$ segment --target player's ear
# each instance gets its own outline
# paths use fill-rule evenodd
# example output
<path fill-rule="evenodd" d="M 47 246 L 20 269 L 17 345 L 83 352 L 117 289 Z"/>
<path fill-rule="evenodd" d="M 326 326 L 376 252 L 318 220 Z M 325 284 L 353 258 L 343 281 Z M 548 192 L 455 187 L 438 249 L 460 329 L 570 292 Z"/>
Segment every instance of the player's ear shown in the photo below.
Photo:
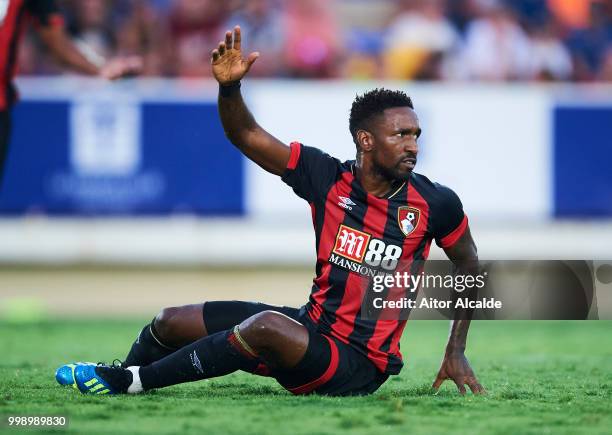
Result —
<path fill-rule="evenodd" d="M 373 148 L 373 139 L 372 134 L 364 130 L 358 130 L 356 134 L 357 134 L 357 139 L 361 149 L 364 152 L 368 152 L 372 150 Z"/>

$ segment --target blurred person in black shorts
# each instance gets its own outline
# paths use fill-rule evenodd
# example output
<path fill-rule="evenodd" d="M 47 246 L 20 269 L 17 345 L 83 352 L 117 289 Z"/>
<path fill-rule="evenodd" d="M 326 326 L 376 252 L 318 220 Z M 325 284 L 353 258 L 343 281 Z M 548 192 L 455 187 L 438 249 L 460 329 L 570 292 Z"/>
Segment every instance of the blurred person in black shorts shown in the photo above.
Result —
<path fill-rule="evenodd" d="M 141 60 L 137 57 L 116 58 L 107 62 L 92 53 L 86 57 L 75 47 L 64 31 L 63 21 L 56 4 L 55 0 L 6 0 L 0 2 L 0 163 L 0 189 L 1 189 L 11 130 L 11 108 L 18 99 L 18 95 L 13 82 L 14 77 L 17 71 L 19 43 L 27 25 L 32 22 L 36 28 L 41 40 L 60 63 L 77 72 L 92 76 L 97 76 L 111 80 L 136 73 L 141 70 Z"/>
<path fill-rule="evenodd" d="M 293 394 L 360 395 L 373 393 L 392 375 L 398 375 L 403 365 L 399 342 L 407 321 L 400 317 L 370 316 L 367 311 L 373 276 L 405 271 L 418 272 L 434 240 L 461 271 L 470 275 L 478 272 L 478 257 L 461 202 L 452 190 L 413 172 L 417 160 L 420 126 L 410 98 L 401 91 L 376 89 L 357 97 L 352 105 L 349 126 L 357 151 L 357 159 L 342 162 L 317 149 L 294 142 L 288 147 L 259 126 L 243 101 L 240 90 L 240 82 L 260 54 L 252 52 L 246 59 L 242 57 L 240 28 L 236 27 L 212 53 L 213 74 L 220 86 L 218 103 L 221 120 L 227 136 L 240 151 L 268 172 L 277 175 L 310 205 L 316 238 L 317 263 L 309 301 L 302 308 L 280 307 L 252 302 L 229 301 L 209 302 L 165 309 L 144 327 L 121 365 L 68 364 L 57 369 L 56 378 L 61 384 L 75 385 L 82 393 L 105 394 L 135 393 L 176 384 L 226 375 L 238 370 L 272 377 Z M 474 394 L 484 392 L 464 355 L 471 315 L 464 313 L 451 321 L 451 329 L 442 364 L 433 385 L 436 390 L 444 380 L 451 379 L 464 394 L 466 383 Z M 278 109 L 292 111 L 291 106 Z"/>

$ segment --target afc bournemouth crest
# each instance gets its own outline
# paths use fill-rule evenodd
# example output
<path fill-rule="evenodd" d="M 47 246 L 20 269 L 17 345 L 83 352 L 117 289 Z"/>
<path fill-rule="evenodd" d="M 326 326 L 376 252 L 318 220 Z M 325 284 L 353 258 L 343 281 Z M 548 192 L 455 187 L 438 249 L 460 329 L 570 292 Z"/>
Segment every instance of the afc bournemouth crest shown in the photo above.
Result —
<path fill-rule="evenodd" d="M 401 230 L 406 236 L 410 235 L 418 226 L 419 221 L 420 217 L 420 210 L 413 207 L 404 206 L 398 208 L 398 223 Z"/>

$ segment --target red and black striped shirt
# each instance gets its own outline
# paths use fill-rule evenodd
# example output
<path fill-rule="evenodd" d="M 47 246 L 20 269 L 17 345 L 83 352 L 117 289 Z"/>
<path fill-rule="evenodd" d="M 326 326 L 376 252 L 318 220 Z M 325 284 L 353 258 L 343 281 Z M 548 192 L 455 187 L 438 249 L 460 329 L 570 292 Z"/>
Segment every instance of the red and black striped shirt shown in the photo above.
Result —
<path fill-rule="evenodd" d="M 7 110 L 17 100 L 17 93 L 12 82 L 17 71 L 18 44 L 29 20 L 33 19 L 36 26 L 62 25 L 63 21 L 56 4 L 55 0 L 5 0 L 0 2 L 0 110 Z"/>
<path fill-rule="evenodd" d="M 393 273 L 427 258 L 432 240 L 444 248 L 452 246 L 461 236 L 467 227 L 467 220 L 458 196 L 447 187 L 432 182 L 423 175 L 413 173 L 409 179 L 386 197 L 381 198 L 368 194 L 354 175 L 354 161 L 342 162 L 314 148 L 292 142 L 290 160 L 282 179 L 302 198 L 310 203 L 316 238 L 317 264 L 311 294 L 306 307 L 309 316 L 321 333 L 330 335 L 352 346 L 371 360 L 382 373 L 398 374 L 403 364 L 399 344 L 406 320 L 373 319 L 362 312 L 362 304 L 371 285 L 373 273 Z"/>

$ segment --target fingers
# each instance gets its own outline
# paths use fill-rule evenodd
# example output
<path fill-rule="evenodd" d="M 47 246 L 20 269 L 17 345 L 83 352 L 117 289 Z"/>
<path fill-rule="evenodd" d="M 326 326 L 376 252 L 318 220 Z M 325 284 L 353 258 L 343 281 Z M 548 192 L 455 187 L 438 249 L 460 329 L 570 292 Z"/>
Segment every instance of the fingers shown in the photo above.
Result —
<path fill-rule="evenodd" d="M 212 55 L 212 62 L 216 61 L 228 51 L 234 49 L 240 51 L 241 49 L 241 31 L 239 26 L 235 26 L 233 32 L 228 30 L 225 34 L 225 40 L 220 42 L 217 49 L 213 50 Z M 247 64 L 248 68 L 252 65 L 259 55 L 259 53 L 252 53 L 247 60 Z"/>
<path fill-rule="evenodd" d="M 143 59 L 139 56 L 129 56 L 122 59 L 121 63 L 122 67 L 122 76 L 126 76 L 139 74 L 143 68 Z"/>
<path fill-rule="evenodd" d="M 466 382 L 473 394 L 486 394 L 486 391 L 482 385 L 478 383 L 478 381 L 474 378 L 468 378 Z"/>
<path fill-rule="evenodd" d="M 233 48 L 239 51 L 241 50 L 241 31 L 240 26 L 235 26 L 234 31 L 234 35 Z"/>
<path fill-rule="evenodd" d="M 225 39 L 224 43 L 227 50 L 235 49 L 240 51 L 241 47 L 241 34 L 240 27 L 236 26 L 233 32 L 229 30 L 225 33 Z M 221 48 L 221 42 L 220 45 Z"/>
<path fill-rule="evenodd" d="M 483 386 L 479 383 L 475 377 L 471 376 L 461 377 L 457 378 L 453 378 L 441 372 L 439 372 L 435 380 L 432 385 L 432 389 L 437 391 L 444 381 L 448 379 L 452 379 L 459 391 L 460 395 L 465 395 L 467 391 L 464 384 L 467 384 L 473 394 L 486 394 L 486 391 Z"/>
<path fill-rule="evenodd" d="M 438 375 L 432 385 L 432 387 L 433 389 L 438 390 L 439 388 L 446 378 L 439 374 Z"/>
<path fill-rule="evenodd" d="M 453 379 L 461 395 L 465 395 L 466 394 L 466 390 L 464 384 L 454 379 Z"/>
<path fill-rule="evenodd" d="M 254 52 L 250 54 L 246 60 L 246 72 L 248 72 L 249 71 L 251 67 L 260 55 L 260 53 L 258 52 Z"/>
<path fill-rule="evenodd" d="M 213 50 L 211 54 L 212 54 L 212 60 L 213 64 L 215 62 L 221 57 L 225 54 L 228 46 L 231 46 L 231 35 L 230 38 L 230 45 L 228 45 L 227 40 L 227 34 L 226 37 L 226 41 L 223 41 L 219 42 L 218 48 Z"/>
<path fill-rule="evenodd" d="M 225 44 L 228 49 L 232 49 L 234 44 L 233 43 L 232 31 L 227 31 L 225 35 Z"/>
<path fill-rule="evenodd" d="M 115 80 L 136 75 L 142 71 L 142 59 L 137 56 L 133 56 L 129 57 L 115 58 L 107 62 L 101 69 L 99 74 L 104 78 L 110 80 Z"/>

